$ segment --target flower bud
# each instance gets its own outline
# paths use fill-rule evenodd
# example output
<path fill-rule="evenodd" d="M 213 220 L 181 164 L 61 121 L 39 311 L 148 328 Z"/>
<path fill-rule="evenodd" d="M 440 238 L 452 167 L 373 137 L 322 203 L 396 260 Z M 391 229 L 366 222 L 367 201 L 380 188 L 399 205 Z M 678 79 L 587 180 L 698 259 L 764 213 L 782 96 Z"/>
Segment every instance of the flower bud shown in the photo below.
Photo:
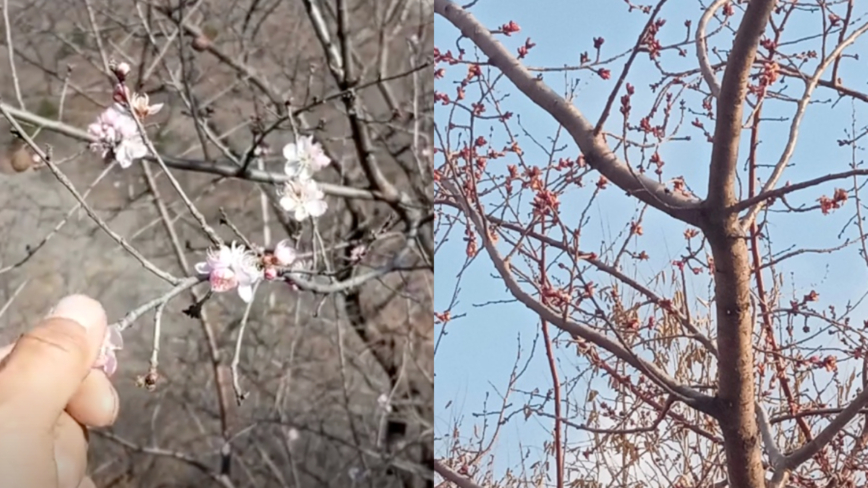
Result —
<path fill-rule="evenodd" d="M 211 41 L 208 37 L 204 35 L 200 35 L 193 40 L 192 44 L 192 48 L 196 51 L 201 52 L 206 50 L 211 46 Z"/>
<path fill-rule="evenodd" d="M 128 102 L 130 98 L 130 93 L 129 89 L 122 83 L 118 83 L 115 87 L 113 91 L 112 97 L 113 101 L 119 104 L 123 104 Z"/>
<path fill-rule="evenodd" d="M 268 267 L 264 269 L 263 275 L 266 280 L 271 281 L 277 278 L 277 271 L 274 267 Z"/>
<path fill-rule="evenodd" d="M 109 64 L 109 68 L 116 77 L 120 83 L 124 82 L 128 73 L 130 72 L 131 68 L 129 64 L 125 62 L 117 63 L 113 61 Z"/>

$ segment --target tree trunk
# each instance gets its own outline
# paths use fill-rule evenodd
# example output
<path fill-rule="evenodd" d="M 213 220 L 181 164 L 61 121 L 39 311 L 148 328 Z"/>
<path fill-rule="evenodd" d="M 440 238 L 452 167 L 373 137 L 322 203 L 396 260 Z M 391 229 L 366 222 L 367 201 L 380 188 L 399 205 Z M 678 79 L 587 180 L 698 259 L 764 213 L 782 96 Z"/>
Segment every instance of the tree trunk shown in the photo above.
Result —
<path fill-rule="evenodd" d="M 720 353 L 718 376 L 718 400 L 717 417 L 723 433 L 729 483 L 731 488 L 765 488 L 764 471 L 762 464 L 760 435 L 755 415 L 754 358 L 752 347 L 752 335 L 754 324 L 750 303 L 750 272 L 747 246 L 739 225 L 736 216 L 726 216 L 705 229 L 714 256 L 716 312 L 718 334 L 717 345 Z"/>

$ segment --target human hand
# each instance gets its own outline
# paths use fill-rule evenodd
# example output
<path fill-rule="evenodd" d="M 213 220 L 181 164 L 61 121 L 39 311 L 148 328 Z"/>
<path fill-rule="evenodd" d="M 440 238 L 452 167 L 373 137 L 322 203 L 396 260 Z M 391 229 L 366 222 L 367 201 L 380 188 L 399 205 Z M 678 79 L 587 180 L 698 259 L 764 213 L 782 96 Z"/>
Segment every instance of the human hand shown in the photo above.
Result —
<path fill-rule="evenodd" d="M 0 488 L 94 488 L 94 484 L 86 475 L 88 438 L 86 428 L 111 425 L 116 418 L 119 404 L 117 393 L 105 372 L 94 368 L 107 332 L 107 315 L 99 302 L 82 295 L 72 295 L 62 299 L 38 326 L 21 336 L 15 343 L 0 349 Z"/>

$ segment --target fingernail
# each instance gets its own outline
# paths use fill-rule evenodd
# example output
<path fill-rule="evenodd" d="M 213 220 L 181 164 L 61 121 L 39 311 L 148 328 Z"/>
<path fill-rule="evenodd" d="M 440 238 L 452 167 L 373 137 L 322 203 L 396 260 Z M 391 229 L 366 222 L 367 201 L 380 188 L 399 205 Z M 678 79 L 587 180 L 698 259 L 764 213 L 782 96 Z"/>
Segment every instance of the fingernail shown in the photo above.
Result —
<path fill-rule="evenodd" d="M 69 295 L 60 300 L 51 311 L 47 314 L 46 318 L 62 318 L 74 321 L 87 329 L 97 327 L 106 321 L 105 312 L 99 302 L 91 298 L 84 295 Z"/>

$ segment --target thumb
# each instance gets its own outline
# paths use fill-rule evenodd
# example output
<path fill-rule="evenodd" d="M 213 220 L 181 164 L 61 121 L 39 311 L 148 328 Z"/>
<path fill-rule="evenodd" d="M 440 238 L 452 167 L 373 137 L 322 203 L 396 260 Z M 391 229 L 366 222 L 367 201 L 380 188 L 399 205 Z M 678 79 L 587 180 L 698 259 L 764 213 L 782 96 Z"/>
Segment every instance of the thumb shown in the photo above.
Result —
<path fill-rule="evenodd" d="M 106 312 L 97 301 L 83 295 L 71 295 L 62 299 L 38 326 L 21 337 L 0 366 L 0 411 L 14 416 L 17 412 L 20 421 L 40 425 L 53 426 L 95 362 L 107 328 Z"/>

